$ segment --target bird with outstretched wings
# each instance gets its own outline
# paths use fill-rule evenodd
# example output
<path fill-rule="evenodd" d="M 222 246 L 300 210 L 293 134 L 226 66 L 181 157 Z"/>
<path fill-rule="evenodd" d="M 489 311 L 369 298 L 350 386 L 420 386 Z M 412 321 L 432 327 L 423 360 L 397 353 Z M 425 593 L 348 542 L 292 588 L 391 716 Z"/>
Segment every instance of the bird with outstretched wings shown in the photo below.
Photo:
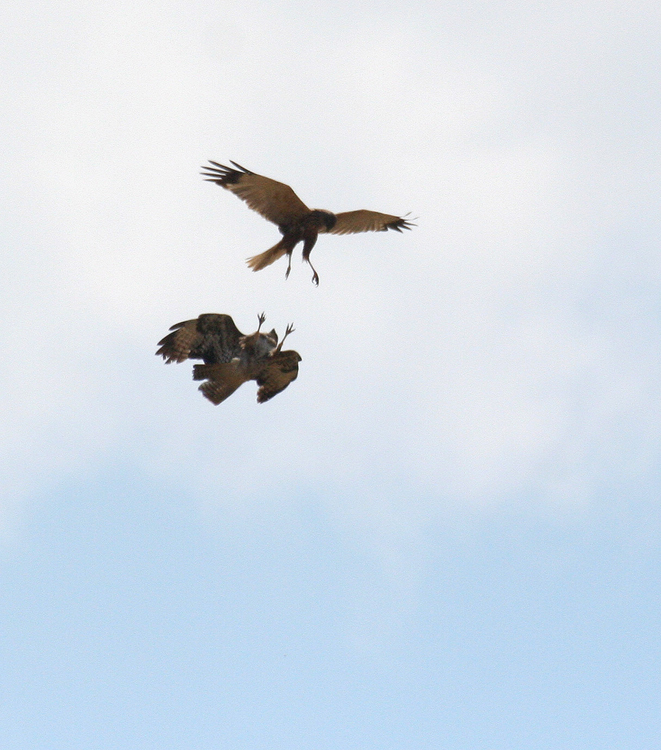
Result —
<path fill-rule="evenodd" d="M 171 332 L 160 341 L 156 354 L 162 356 L 167 364 L 192 359 L 202 359 L 205 364 L 194 365 L 193 379 L 206 381 L 198 388 L 213 404 L 220 404 L 244 383 L 254 379 L 258 386 L 257 401 L 262 404 L 284 390 L 298 376 L 298 362 L 302 361 L 299 354 L 292 350 L 282 351 L 282 347 L 288 335 L 294 331 L 293 325 L 289 325 L 280 344 L 275 329 L 268 333 L 260 332 L 266 316 L 260 314 L 258 330 L 247 336 L 240 332 L 229 315 L 219 314 L 202 314 L 197 319 L 181 322 L 171 327 Z"/>
<path fill-rule="evenodd" d="M 277 226 L 283 237 L 275 246 L 247 260 L 248 265 L 255 271 L 261 270 L 287 253 L 289 262 L 285 276 L 290 275 L 292 252 L 299 242 L 303 242 L 303 258 L 313 270 L 312 282 L 318 286 L 319 277 L 310 260 L 310 254 L 320 233 L 345 234 L 379 231 L 410 229 L 414 224 L 404 218 L 368 210 L 350 211 L 336 214 L 326 210 L 308 208 L 288 185 L 254 173 L 232 161 L 232 168 L 210 160 L 211 166 L 205 166 L 202 173 L 207 181 L 213 182 L 233 192 L 252 209 Z"/>

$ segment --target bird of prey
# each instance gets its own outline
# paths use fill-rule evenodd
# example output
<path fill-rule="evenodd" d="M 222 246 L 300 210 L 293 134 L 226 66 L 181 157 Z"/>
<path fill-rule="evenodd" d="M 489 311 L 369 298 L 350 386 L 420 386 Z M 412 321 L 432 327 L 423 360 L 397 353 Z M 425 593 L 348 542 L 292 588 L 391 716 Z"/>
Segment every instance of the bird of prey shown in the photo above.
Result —
<path fill-rule="evenodd" d="M 303 242 L 302 259 L 309 264 L 313 272 L 312 282 L 317 286 L 320 278 L 310 261 L 310 254 L 316 242 L 319 233 L 348 234 L 365 232 L 410 229 L 414 224 L 404 218 L 368 210 L 349 211 L 336 214 L 326 210 L 308 208 L 288 185 L 254 173 L 232 161 L 232 168 L 210 160 L 211 166 L 205 166 L 203 174 L 207 181 L 213 182 L 233 192 L 251 208 L 268 220 L 276 224 L 283 237 L 278 243 L 268 250 L 247 260 L 248 265 L 255 271 L 261 270 L 287 253 L 289 262 L 285 276 L 290 275 L 292 252 L 299 242 Z"/>
<path fill-rule="evenodd" d="M 156 355 L 162 356 L 167 364 L 192 359 L 202 359 L 204 364 L 194 365 L 193 379 L 206 381 L 198 388 L 213 404 L 220 404 L 245 382 L 255 380 L 258 386 L 257 401 L 262 404 L 284 390 L 298 376 L 298 362 L 302 361 L 299 354 L 292 350 L 282 351 L 282 347 L 288 335 L 294 331 L 293 325 L 288 326 L 282 340 L 278 345 L 278 335 L 274 329 L 267 333 L 260 332 L 265 319 L 264 313 L 258 316 L 259 324 L 257 331 L 249 335 L 241 334 L 230 315 L 218 314 L 204 314 L 195 319 L 176 324 L 170 328 L 171 332 L 160 341 Z"/>

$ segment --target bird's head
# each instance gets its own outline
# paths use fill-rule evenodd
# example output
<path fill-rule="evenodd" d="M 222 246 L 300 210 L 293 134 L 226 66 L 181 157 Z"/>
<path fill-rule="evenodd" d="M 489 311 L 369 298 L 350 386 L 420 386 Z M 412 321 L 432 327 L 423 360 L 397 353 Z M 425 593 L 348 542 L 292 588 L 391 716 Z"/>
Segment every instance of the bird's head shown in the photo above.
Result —
<path fill-rule="evenodd" d="M 278 341 L 278 335 L 275 329 L 272 329 L 266 336 L 269 341 L 274 347 L 277 345 Z"/>
<path fill-rule="evenodd" d="M 329 211 L 320 209 L 315 209 L 310 212 L 309 219 L 321 230 L 327 232 L 332 229 L 336 222 L 336 218 L 335 214 Z"/>
<path fill-rule="evenodd" d="M 269 334 L 259 334 L 254 344 L 254 356 L 261 358 L 268 357 L 276 347 L 278 342 L 278 336 L 274 329 Z"/>
<path fill-rule="evenodd" d="M 269 356 L 276 347 L 278 342 L 278 337 L 275 329 L 268 333 L 261 333 L 258 331 L 252 334 L 245 336 L 240 339 L 240 345 L 244 352 L 250 357 L 261 359 Z"/>

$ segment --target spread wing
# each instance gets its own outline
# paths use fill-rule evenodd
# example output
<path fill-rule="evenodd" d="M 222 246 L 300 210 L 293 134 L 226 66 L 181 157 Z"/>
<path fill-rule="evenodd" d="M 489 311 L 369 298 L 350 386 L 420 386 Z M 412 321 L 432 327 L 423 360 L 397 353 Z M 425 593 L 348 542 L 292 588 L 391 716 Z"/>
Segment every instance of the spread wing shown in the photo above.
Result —
<path fill-rule="evenodd" d="M 270 399 L 285 389 L 298 375 L 298 362 L 302 360 L 300 356 L 295 350 L 279 351 L 271 357 L 257 376 L 256 380 L 259 387 L 257 397 L 257 402 L 262 403 Z"/>
<path fill-rule="evenodd" d="M 386 231 L 390 229 L 401 232 L 402 229 L 410 229 L 415 225 L 401 217 L 368 210 L 358 210 L 336 214 L 336 222 L 329 230 L 324 227 L 318 231 L 336 234 L 347 234 L 374 231 Z"/>
<path fill-rule="evenodd" d="M 210 160 L 211 166 L 202 167 L 206 171 L 202 173 L 206 179 L 231 191 L 241 199 L 252 209 L 269 221 L 281 226 L 300 220 L 311 211 L 288 185 L 254 173 L 231 161 L 235 168 L 225 166 Z"/>
<path fill-rule="evenodd" d="M 233 320 L 229 315 L 219 314 L 202 314 L 197 319 L 181 322 L 169 328 L 172 332 L 159 341 L 159 348 L 155 354 L 162 356 L 166 363 L 182 362 L 188 359 L 201 359 L 208 364 L 230 361 L 240 350 L 239 340 L 244 336 L 235 325 Z"/>
<path fill-rule="evenodd" d="M 234 359 L 226 363 L 194 365 L 193 372 L 193 380 L 206 380 L 199 388 L 203 395 L 213 403 L 217 405 L 226 399 L 245 382 L 250 379 L 246 374 L 238 359 Z"/>

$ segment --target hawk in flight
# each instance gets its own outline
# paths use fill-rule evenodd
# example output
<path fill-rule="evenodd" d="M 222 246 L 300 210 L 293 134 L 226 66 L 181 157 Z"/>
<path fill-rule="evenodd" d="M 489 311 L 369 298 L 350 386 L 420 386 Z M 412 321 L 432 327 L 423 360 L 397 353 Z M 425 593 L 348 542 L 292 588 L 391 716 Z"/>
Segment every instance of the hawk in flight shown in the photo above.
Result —
<path fill-rule="evenodd" d="M 268 333 L 261 333 L 261 327 L 265 320 L 264 314 L 258 315 L 259 327 L 253 334 L 245 335 L 240 332 L 229 315 L 219 314 L 203 314 L 196 319 L 182 322 L 170 327 L 171 332 L 160 341 L 156 355 L 162 356 L 167 364 L 192 359 L 202 359 L 205 363 L 194 365 L 193 379 L 206 381 L 198 388 L 213 404 L 220 404 L 245 382 L 255 380 L 258 386 L 257 401 L 262 404 L 284 390 L 298 376 L 298 362 L 302 361 L 299 354 L 294 350 L 281 351 L 287 336 L 294 331 L 293 325 L 288 326 L 280 344 L 275 329 Z"/>
<path fill-rule="evenodd" d="M 410 229 L 414 225 L 404 218 L 368 210 L 350 211 L 336 214 L 325 210 L 308 208 L 288 185 L 254 173 L 234 162 L 228 167 L 210 160 L 211 166 L 205 166 L 202 173 L 207 181 L 213 182 L 233 192 L 251 208 L 268 220 L 276 224 L 283 237 L 276 245 L 262 253 L 248 259 L 247 264 L 255 271 L 261 270 L 287 253 L 289 260 L 286 277 L 290 274 L 292 253 L 298 242 L 304 242 L 302 255 L 313 271 L 312 281 L 317 286 L 319 282 L 319 276 L 310 261 L 310 254 L 316 242 L 319 233 L 348 234 L 365 232 Z"/>

